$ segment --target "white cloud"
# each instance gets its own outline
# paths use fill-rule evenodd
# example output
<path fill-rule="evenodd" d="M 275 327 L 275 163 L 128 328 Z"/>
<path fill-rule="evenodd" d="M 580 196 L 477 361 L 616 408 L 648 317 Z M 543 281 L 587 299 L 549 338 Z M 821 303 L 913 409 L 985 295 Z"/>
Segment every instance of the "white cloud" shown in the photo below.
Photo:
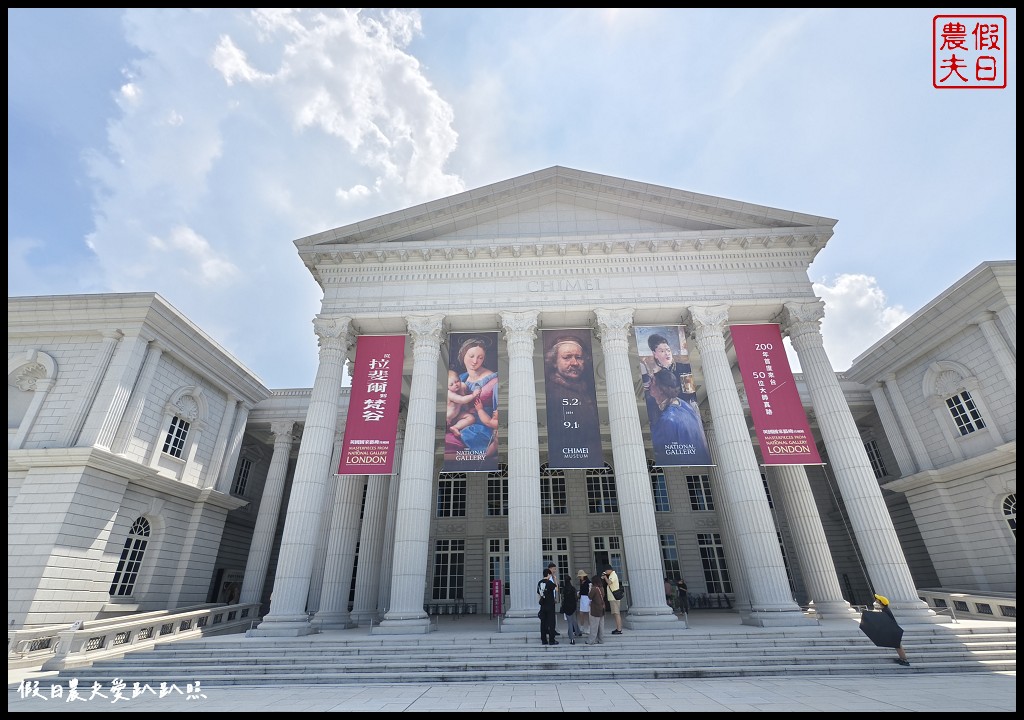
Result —
<path fill-rule="evenodd" d="M 834 369 L 841 371 L 848 369 L 855 358 L 910 316 L 903 307 L 889 305 L 885 294 L 874 277 L 862 274 L 842 274 L 835 277 L 830 283 L 827 278 L 813 284 L 814 291 L 825 303 L 824 317 L 821 324 L 824 346 Z"/>

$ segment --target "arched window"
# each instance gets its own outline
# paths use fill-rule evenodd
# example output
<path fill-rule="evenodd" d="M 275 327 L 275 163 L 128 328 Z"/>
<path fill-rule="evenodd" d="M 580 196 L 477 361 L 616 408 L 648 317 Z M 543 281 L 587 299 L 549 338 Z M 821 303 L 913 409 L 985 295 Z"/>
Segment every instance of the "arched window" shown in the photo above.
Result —
<path fill-rule="evenodd" d="M 1006 496 L 1003 501 L 1002 507 L 1005 520 L 1015 539 L 1016 533 L 1016 495 L 1013 493 Z"/>
<path fill-rule="evenodd" d="M 134 522 L 128 536 L 125 541 L 114 577 L 108 593 L 113 597 L 127 597 L 133 595 L 137 579 L 151 532 L 150 523 L 143 517 L 139 517 Z"/>
<path fill-rule="evenodd" d="M 563 470 L 550 468 L 545 463 L 540 470 L 541 515 L 556 515 L 567 514 L 567 499 L 565 475 Z"/>

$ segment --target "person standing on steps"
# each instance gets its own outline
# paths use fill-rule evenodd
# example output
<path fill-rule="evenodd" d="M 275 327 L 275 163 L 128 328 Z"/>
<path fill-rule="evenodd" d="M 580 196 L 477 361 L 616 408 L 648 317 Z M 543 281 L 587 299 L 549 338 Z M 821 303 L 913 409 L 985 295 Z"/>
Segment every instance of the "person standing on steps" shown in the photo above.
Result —
<path fill-rule="evenodd" d="M 564 616 L 567 623 L 567 635 L 571 645 L 574 645 L 576 637 L 582 637 L 582 633 L 576 618 L 576 613 L 578 605 L 578 601 L 577 592 L 569 577 L 566 577 L 563 582 L 561 590 L 561 602 L 560 611 Z"/>
<path fill-rule="evenodd" d="M 896 623 L 896 619 L 889 606 L 889 600 L 885 597 L 878 594 L 874 594 L 874 598 L 880 606 L 882 612 L 884 613 Z M 909 667 L 910 663 L 902 644 L 895 648 L 898 658 L 894 661 L 902 666 Z"/>
<path fill-rule="evenodd" d="M 606 586 L 606 600 L 608 609 L 614 619 L 616 628 L 611 634 L 616 635 L 622 635 L 622 621 L 620 607 L 620 601 L 614 597 L 614 593 L 620 588 L 620 583 L 617 574 L 611 566 L 605 566 L 602 577 Z"/>
<path fill-rule="evenodd" d="M 603 643 L 604 618 L 606 607 L 606 602 L 605 598 L 607 587 L 603 576 L 595 578 L 591 584 L 589 596 L 591 600 L 589 618 L 589 636 L 586 642 L 588 646 Z"/>
<path fill-rule="evenodd" d="M 552 561 L 544 572 L 544 576 L 538 584 L 537 590 L 539 598 L 540 609 L 538 615 L 540 622 L 540 628 L 542 645 L 558 645 L 556 638 L 556 610 L 557 580 L 557 567 Z"/>
<path fill-rule="evenodd" d="M 585 570 L 580 569 L 577 573 L 577 577 L 579 582 L 579 624 L 585 635 L 589 635 L 589 622 L 591 601 L 589 596 L 592 584 L 588 574 Z"/>

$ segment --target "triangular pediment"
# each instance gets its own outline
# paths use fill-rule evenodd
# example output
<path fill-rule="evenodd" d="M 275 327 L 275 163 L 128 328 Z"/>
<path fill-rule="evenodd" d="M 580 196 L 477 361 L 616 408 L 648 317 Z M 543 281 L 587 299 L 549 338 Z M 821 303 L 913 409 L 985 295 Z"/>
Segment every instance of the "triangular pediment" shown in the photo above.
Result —
<path fill-rule="evenodd" d="M 834 220 L 557 166 L 300 239 L 294 242 L 301 252 L 337 245 L 392 243 L 430 244 L 541 240 L 605 239 L 633 235 L 662 235 L 668 233 L 768 232 L 788 228 L 832 228 Z"/>

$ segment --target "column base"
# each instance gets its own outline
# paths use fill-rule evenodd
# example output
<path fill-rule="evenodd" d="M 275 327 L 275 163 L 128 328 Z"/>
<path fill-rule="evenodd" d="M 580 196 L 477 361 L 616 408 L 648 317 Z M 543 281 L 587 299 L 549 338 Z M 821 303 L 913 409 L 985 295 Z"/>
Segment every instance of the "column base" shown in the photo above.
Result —
<path fill-rule="evenodd" d="M 377 616 L 376 612 L 372 611 L 352 611 L 350 614 L 351 621 L 355 627 L 356 626 L 368 625 L 373 623 Z"/>
<path fill-rule="evenodd" d="M 819 619 L 807 615 L 797 606 L 794 610 L 752 610 L 741 614 L 741 624 L 759 627 L 792 627 L 817 625 Z"/>
<path fill-rule="evenodd" d="M 667 606 L 653 607 L 630 607 L 623 616 L 623 626 L 628 629 L 640 630 L 657 629 L 678 629 L 687 627 L 683 619 L 675 615 L 672 609 Z M 606 622 L 611 622 L 614 627 L 614 619 L 609 612 L 606 612 Z"/>
<path fill-rule="evenodd" d="M 425 635 L 437 629 L 425 613 L 421 618 L 400 618 L 388 620 L 387 616 L 370 630 L 370 635 Z"/>
<path fill-rule="evenodd" d="M 318 612 L 311 621 L 311 625 L 318 631 L 333 630 L 342 630 L 357 627 L 357 623 L 354 622 L 348 613 L 320 613 Z"/>
<path fill-rule="evenodd" d="M 527 611 L 509 611 L 509 613 L 502 617 L 499 627 L 499 632 L 505 633 L 539 632 L 540 622 L 536 610 L 531 614 Z"/>
<path fill-rule="evenodd" d="M 831 601 L 813 602 L 809 604 L 807 614 L 812 617 L 817 617 L 830 619 L 857 619 L 857 613 L 845 599 L 838 601 Z"/>
<path fill-rule="evenodd" d="M 952 622 L 952 617 L 938 614 L 922 601 L 901 603 L 897 601 L 890 601 L 890 608 L 894 613 L 900 625 L 915 624 L 940 624 Z"/>
<path fill-rule="evenodd" d="M 312 626 L 307 615 L 299 615 L 295 616 L 267 616 L 256 628 L 246 631 L 245 637 L 297 637 L 319 633 L 319 629 Z"/>

